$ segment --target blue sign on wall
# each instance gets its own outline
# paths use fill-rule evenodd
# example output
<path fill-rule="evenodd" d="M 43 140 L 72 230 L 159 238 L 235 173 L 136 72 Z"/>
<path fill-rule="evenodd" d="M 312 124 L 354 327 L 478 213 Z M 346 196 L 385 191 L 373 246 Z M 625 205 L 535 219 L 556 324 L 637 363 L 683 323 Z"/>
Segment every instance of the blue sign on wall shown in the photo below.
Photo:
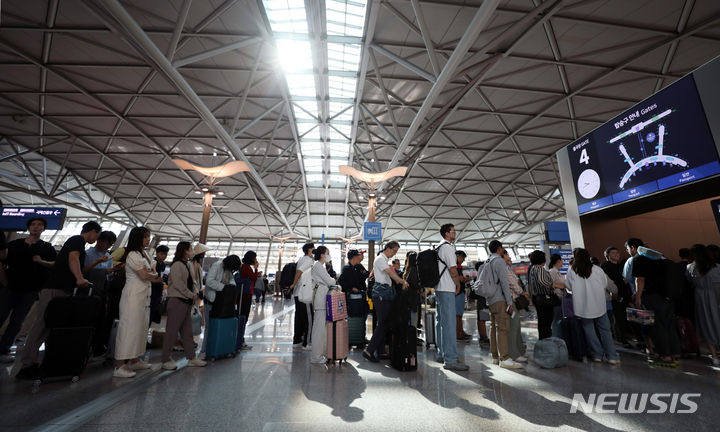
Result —
<path fill-rule="evenodd" d="M 363 241 L 382 241 L 382 228 L 380 222 L 365 222 L 363 228 Z"/>
<path fill-rule="evenodd" d="M 27 221 L 33 218 L 44 218 L 47 222 L 47 230 L 57 230 L 62 229 L 67 209 L 63 208 L 37 207 L 2 207 L 0 213 L 2 217 L 0 217 L 0 230 L 17 231 L 25 231 L 27 227 Z"/>
<path fill-rule="evenodd" d="M 559 270 L 561 274 L 567 274 L 569 267 L 569 263 L 571 258 L 573 257 L 571 249 L 550 249 L 550 254 L 559 254 L 562 258 L 563 263 L 563 267 Z"/>

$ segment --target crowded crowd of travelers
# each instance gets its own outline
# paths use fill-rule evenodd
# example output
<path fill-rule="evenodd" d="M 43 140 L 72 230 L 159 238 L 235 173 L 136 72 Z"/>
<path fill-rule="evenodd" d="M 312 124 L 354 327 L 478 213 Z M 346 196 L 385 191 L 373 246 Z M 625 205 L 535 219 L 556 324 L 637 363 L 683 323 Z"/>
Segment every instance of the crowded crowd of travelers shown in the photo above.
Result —
<path fill-rule="evenodd" d="M 519 277 L 503 244 L 496 239 L 488 243 L 489 259 L 464 268 L 467 254 L 455 248 L 455 227 L 448 223 L 438 229 L 442 239 L 430 254 L 409 251 L 401 268 L 398 242 L 388 240 L 374 258 L 371 273 L 363 265 L 365 251 L 350 249 L 339 277 L 332 269 L 330 251 L 325 245 L 304 244 L 299 261 L 287 265 L 289 276 L 277 274 L 274 291 L 295 301 L 293 349 L 310 352 L 310 363 L 323 364 L 333 360 L 330 345 L 337 343 L 336 330 L 325 321 L 337 321 L 330 294 L 342 291 L 352 319 L 360 319 L 362 329 L 359 344 L 349 335 L 350 343 L 362 348 L 362 356 L 373 364 L 391 358 L 393 351 L 405 349 L 395 344 L 436 345 L 436 361 L 453 371 L 466 371 L 471 367 L 461 357 L 458 345 L 472 342 L 473 336 L 462 328 L 466 305 L 477 304 L 477 342 L 489 350 L 493 364 L 510 369 L 522 369 L 531 357 L 526 338 L 535 331 L 523 332 L 522 320 L 537 318 L 537 339 L 562 338 L 572 359 L 620 366 L 620 352 L 629 349 L 641 350 L 652 365 L 676 368 L 682 356 L 707 350 L 713 365 L 719 367 L 720 317 L 720 247 L 700 244 L 679 251 L 682 261 L 674 263 L 636 238 L 629 238 L 624 246 L 629 258 L 623 260 L 619 248 L 608 246 L 601 264 L 585 248 L 574 249 L 570 263 L 564 263 L 561 256 L 537 250 L 530 253 L 526 279 Z M 148 252 L 152 232 L 144 227 L 131 228 L 126 245 L 113 249 L 117 236 L 91 221 L 83 225 L 81 232 L 67 239 L 59 251 L 40 238 L 48 223 L 40 217 L 27 221 L 28 236 L 7 243 L 1 238 L 0 324 L 8 322 L 0 342 L 0 362 L 17 364 L 17 378 L 38 379 L 42 372 L 40 346 L 50 347 L 58 309 L 65 298 L 87 295 L 99 298 L 101 312 L 95 321 L 90 343 L 92 355 L 112 357 L 114 378 L 130 378 L 152 366 L 146 359 L 150 326 L 164 321 L 165 335 L 162 343 L 161 369 L 177 370 L 172 351 L 180 347 L 192 368 L 206 366 L 214 327 L 209 323 L 230 306 L 232 318 L 237 318 L 237 333 L 232 333 L 233 355 L 252 348 L 245 341 L 245 328 L 253 302 L 262 303 L 270 284 L 260 271 L 256 252 L 248 250 L 242 258 L 232 254 L 210 265 L 206 275 L 202 266 L 208 247 L 180 240 L 168 265 L 168 246 L 157 246 L 154 258 Z M 27 316 L 33 318 L 24 341 L 13 356 L 12 349 Z M 368 317 L 372 317 L 372 336 L 364 337 Z M 432 295 L 435 308 L 431 313 L 427 305 Z"/>

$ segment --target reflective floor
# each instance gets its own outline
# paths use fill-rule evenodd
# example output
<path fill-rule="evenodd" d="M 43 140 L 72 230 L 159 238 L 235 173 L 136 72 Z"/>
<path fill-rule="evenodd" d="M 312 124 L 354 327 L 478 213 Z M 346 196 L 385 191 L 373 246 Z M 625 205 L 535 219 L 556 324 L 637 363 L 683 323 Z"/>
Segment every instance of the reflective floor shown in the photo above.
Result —
<path fill-rule="evenodd" d="M 716 431 L 720 406 L 720 371 L 710 367 L 707 358 L 685 359 L 678 370 L 650 368 L 638 353 L 622 352 L 622 367 L 572 362 L 565 368 L 542 370 L 531 362 L 524 370 L 510 371 L 491 364 L 487 345 L 480 348 L 476 339 L 470 344 L 459 343 L 461 355 L 470 366 L 470 372 L 452 373 L 434 361 L 435 351 L 420 352 L 417 372 L 399 372 L 382 363 L 372 364 L 363 359 L 359 351 L 351 353 L 348 364 L 340 366 L 311 365 L 309 352 L 293 353 L 291 336 L 294 308 L 290 301 L 269 300 L 263 305 L 252 308 L 248 342 L 254 348 L 233 359 L 218 360 L 203 368 L 184 368 L 171 372 L 160 372 L 158 350 L 148 353 L 155 367 L 131 380 L 111 379 L 112 367 L 93 362 L 79 383 L 57 382 L 34 386 L 32 382 L 15 381 L 4 368 L 0 384 L 0 430 L 16 431 L 33 430 L 130 431 L 142 430 L 187 431 L 247 430 L 252 431 L 462 431 L 486 429 L 531 431 L 548 429 L 598 431 L 646 431 L 669 430 Z M 695 414 L 626 414 L 570 413 L 574 393 L 589 397 L 589 393 L 689 393 L 701 394 L 693 400 L 699 405 Z M 530 350 L 537 335 L 534 322 L 525 322 L 523 332 Z M 465 313 L 465 330 L 477 335 L 474 312 Z M 663 399 L 670 405 L 672 395 Z"/>

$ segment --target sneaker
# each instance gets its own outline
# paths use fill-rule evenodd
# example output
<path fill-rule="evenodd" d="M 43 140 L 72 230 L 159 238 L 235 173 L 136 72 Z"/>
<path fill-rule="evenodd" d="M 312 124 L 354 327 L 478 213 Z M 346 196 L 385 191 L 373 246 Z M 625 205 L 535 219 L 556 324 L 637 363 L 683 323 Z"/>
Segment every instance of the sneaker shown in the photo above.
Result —
<path fill-rule="evenodd" d="M 448 370 L 459 371 L 465 371 L 469 370 L 469 366 L 465 364 L 458 361 L 459 362 L 453 363 L 448 363 L 444 365 L 444 369 Z"/>
<path fill-rule="evenodd" d="M 162 369 L 167 370 L 176 370 L 178 367 L 175 362 L 171 359 L 167 361 L 162 363 Z"/>
<path fill-rule="evenodd" d="M 526 363 L 528 362 L 528 358 L 524 356 L 521 356 L 513 360 L 516 362 L 522 363 Z"/>
<path fill-rule="evenodd" d="M 13 363 L 16 357 L 10 354 L 3 354 L 1 355 L 0 356 L 0 363 Z"/>
<path fill-rule="evenodd" d="M 295 343 L 291 346 L 295 349 L 298 348 L 296 349 L 302 348 L 302 343 Z"/>
<path fill-rule="evenodd" d="M 513 359 L 507 359 L 500 362 L 500 366 L 501 368 L 514 369 L 519 369 L 523 367 L 523 365 L 522 364 L 512 360 Z"/>
<path fill-rule="evenodd" d="M 306 345 L 308 346 L 303 346 L 302 350 L 305 351 L 310 351 L 312 350 L 312 346 L 310 345 Z"/>
<path fill-rule="evenodd" d="M 602 359 L 598 358 L 594 358 L 593 357 L 592 362 L 597 363 L 602 363 Z"/>
<path fill-rule="evenodd" d="M 362 356 L 369 361 L 375 363 L 379 362 L 379 358 L 378 360 L 373 354 L 371 354 L 364 350 L 362 353 Z"/>
<path fill-rule="evenodd" d="M 492 363 L 495 365 L 499 365 L 500 362 L 498 358 L 493 358 Z"/>
<path fill-rule="evenodd" d="M 311 363 L 314 364 L 323 364 L 327 363 L 328 359 L 323 355 L 321 355 L 320 358 L 316 359 L 311 359 Z"/>
<path fill-rule="evenodd" d="M 136 372 L 127 367 L 127 365 L 123 365 L 123 366 L 119 368 L 115 368 L 112 376 L 115 378 L 131 378 L 136 376 Z"/>
<path fill-rule="evenodd" d="M 200 359 L 196 357 L 191 360 L 189 360 L 188 365 L 190 367 L 205 367 L 207 364 L 207 362 Z"/>
<path fill-rule="evenodd" d="M 180 352 L 184 351 L 184 350 L 183 346 L 179 345 L 175 345 L 174 347 L 173 345 L 172 351 L 176 352 Z"/>
<path fill-rule="evenodd" d="M 720 366 L 720 358 L 711 358 L 712 365 L 715 366 Z"/>
<path fill-rule="evenodd" d="M 23 367 L 15 376 L 17 379 L 34 380 L 39 379 L 39 364 L 33 364 L 28 366 Z"/>
<path fill-rule="evenodd" d="M 479 343 L 490 343 L 490 339 L 487 337 L 480 337 L 479 339 Z"/>
<path fill-rule="evenodd" d="M 444 362 L 444 358 L 441 356 L 437 356 L 435 360 L 438 364 L 439 363 L 443 364 Z"/>
<path fill-rule="evenodd" d="M 247 351 L 252 350 L 253 347 L 246 344 L 244 344 L 240 347 L 240 351 Z"/>
<path fill-rule="evenodd" d="M 616 365 L 620 365 L 620 360 L 618 359 L 610 359 L 612 360 L 607 360 L 607 364 L 615 366 Z"/>
<path fill-rule="evenodd" d="M 149 369 L 153 366 L 152 365 L 142 360 L 138 360 L 137 362 L 129 364 L 129 368 L 134 371 L 141 370 Z"/>

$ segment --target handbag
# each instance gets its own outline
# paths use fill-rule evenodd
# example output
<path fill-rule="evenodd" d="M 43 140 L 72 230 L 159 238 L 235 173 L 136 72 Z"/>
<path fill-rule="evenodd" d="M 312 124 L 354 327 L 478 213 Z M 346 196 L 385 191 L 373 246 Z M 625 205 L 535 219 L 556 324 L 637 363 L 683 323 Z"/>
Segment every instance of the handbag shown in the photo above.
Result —
<path fill-rule="evenodd" d="M 527 310 L 529 309 L 530 301 L 524 295 L 520 295 L 514 300 L 515 306 L 516 309 L 521 310 Z"/>
<path fill-rule="evenodd" d="M 396 291 L 394 286 L 386 284 L 375 282 L 373 289 L 372 296 L 373 300 L 384 301 L 391 301 L 395 299 L 396 295 Z"/>
<path fill-rule="evenodd" d="M 193 306 L 191 314 L 192 332 L 193 336 L 199 336 L 202 332 L 202 316 L 198 307 L 197 306 Z"/>

